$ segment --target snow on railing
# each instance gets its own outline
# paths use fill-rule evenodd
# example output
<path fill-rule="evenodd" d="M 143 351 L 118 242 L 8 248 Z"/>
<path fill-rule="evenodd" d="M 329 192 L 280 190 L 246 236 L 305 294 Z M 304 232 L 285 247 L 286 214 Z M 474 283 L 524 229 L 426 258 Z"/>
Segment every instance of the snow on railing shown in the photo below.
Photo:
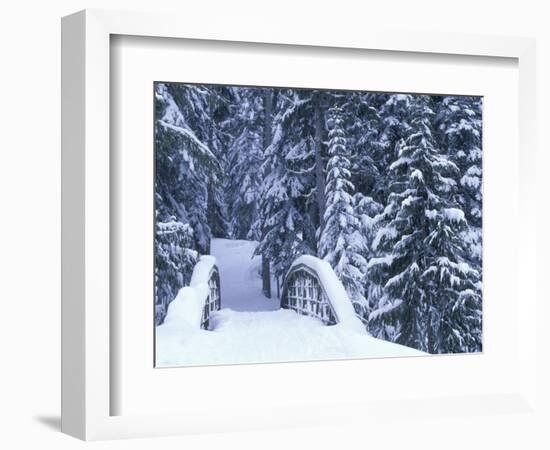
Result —
<path fill-rule="evenodd" d="M 170 326 L 183 326 L 187 325 L 193 328 L 198 328 L 209 329 L 209 323 L 211 312 L 221 309 L 220 279 L 215 257 L 210 255 L 202 255 L 195 266 L 191 278 L 190 285 L 180 289 L 175 299 L 169 304 L 167 314 L 163 325 Z"/>
<path fill-rule="evenodd" d="M 341 324 L 347 328 L 350 328 L 365 334 L 365 327 L 356 315 L 353 305 L 346 292 L 341 282 L 328 262 L 310 255 L 303 255 L 295 260 L 285 276 L 281 300 L 281 308 L 291 309 L 301 314 L 317 318 L 327 325 Z"/>

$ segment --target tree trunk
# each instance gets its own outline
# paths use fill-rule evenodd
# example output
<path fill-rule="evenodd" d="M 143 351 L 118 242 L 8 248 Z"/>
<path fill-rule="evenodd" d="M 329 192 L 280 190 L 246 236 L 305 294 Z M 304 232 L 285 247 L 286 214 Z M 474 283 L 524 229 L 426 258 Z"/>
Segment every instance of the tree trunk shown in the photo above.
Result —
<path fill-rule="evenodd" d="M 262 289 L 264 294 L 266 298 L 271 298 L 271 284 L 270 265 L 269 261 L 266 257 L 262 255 Z"/>
<path fill-rule="evenodd" d="M 266 89 L 264 99 L 264 127 L 263 140 L 264 152 L 271 143 L 272 135 L 272 89 Z M 264 294 L 267 298 L 271 298 L 271 284 L 270 263 L 268 258 L 264 255 L 262 255 L 262 289 Z"/>
<path fill-rule="evenodd" d="M 314 92 L 314 127 L 315 133 L 314 137 L 315 147 L 315 161 L 316 183 L 316 194 L 319 213 L 319 236 L 322 232 L 325 224 L 324 217 L 326 207 L 325 188 L 325 169 L 323 159 L 322 144 L 324 127 L 324 123 L 322 99 L 322 92 Z"/>

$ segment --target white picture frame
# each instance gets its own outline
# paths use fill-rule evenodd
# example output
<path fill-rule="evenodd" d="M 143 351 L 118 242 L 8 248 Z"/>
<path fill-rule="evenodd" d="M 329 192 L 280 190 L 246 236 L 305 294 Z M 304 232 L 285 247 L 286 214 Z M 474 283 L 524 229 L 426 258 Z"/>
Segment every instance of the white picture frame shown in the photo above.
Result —
<path fill-rule="evenodd" d="M 275 24 L 252 22 L 238 26 L 224 22 L 184 21 L 172 15 L 86 10 L 64 18 L 62 22 L 62 383 L 62 430 L 66 433 L 87 440 L 168 435 L 199 432 L 264 428 L 268 426 L 301 425 L 327 422 L 335 417 L 372 416 L 382 409 L 391 410 L 391 404 L 382 402 L 332 405 L 329 412 L 315 404 L 305 405 L 300 409 L 276 407 L 276 414 L 267 409 L 234 415 L 230 408 L 220 408 L 208 415 L 196 413 L 112 415 L 111 336 L 117 324 L 111 321 L 109 300 L 111 293 L 110 266 L 111 249 L 110 234 L 110 184 L 114 175 L 110 170 L 110 38 L 114 35 L 280 44 L 346 49 L 363 49 L 384 51 L 511 58 L 517 60 L 519 79 L 519 182 L 517 195 L 523 230 L 535 229 L 534 185 L 531 181 L 535 171 L 535 40 L 524 38 L 479 36 L 444 33 L 409 33 L 379 30 L 342 30 L 336 35 L 327 35 L 321 25 L 312 24 L 306 29 L 280 29 Z M 438 408 L 464 414 L 495 413 L 505 407 L 518 413 L 536 407 L 536 317 L 535 266 L 536 243 L 534 233 L 518 233 L 516 248 L 517 285 L 523 287 L 523 296 L 517 314 L 519 376 L 512 389 L 487 396 L 477 393 L 461 398 L 437 398 Z M 412 414 L 434 399 L 417 399 L 408 404 L 407 410 Z"/>

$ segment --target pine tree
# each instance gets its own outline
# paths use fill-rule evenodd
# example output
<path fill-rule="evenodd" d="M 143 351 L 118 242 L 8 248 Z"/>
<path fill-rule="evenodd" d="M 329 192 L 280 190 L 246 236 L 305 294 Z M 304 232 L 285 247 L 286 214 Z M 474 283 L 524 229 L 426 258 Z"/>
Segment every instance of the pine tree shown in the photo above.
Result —
<path fill-rule="evenodd" d="M 381 256 L 369 263 L 370 275 L 383 278 L 385 295 L 378 310 L 374 312 L 373 319 L 390 325 L 396 341 L 415 348 L 435 353 L 454 351 L 458 348 L 476 348 L 480 321 L 479 297 L 476 291 L 480 274 L 463 259 L 467 252 L 462 236 L 467 224 L 457 199 L 458 186 L 455 180 L 459 169 L 439 148 L 434 136 L 432 101 L 429 96 L 417 96 L 412 103 L 408 134 L 399 144 L 397 158 L 390 166 L 392 177 L 390 200 L 382 216 L 386 223 L 378 232 L 373 244 L 380 252 Z"/>
<path fill-rule="evenodd" d="M 392 183 L 392 176 L 389 172 L 391 164 L 398 158 L 399 146 L 403 140 L 409 135 L 410 131 L 411 107 L 415 97 L 409 94 L 379 94 L 374 98 L 379 102 L 380 128 L 377 141 L 382 154 L 379 160 L 379 166 L 385 174 L 380 180 L 378 184 L 378 192 L 382 197 L 377 197 L 379 201 L 386 202 L 391 191 L 390 186 Z"/>
<path fill-rule="evenodd" d="M 407 135 L 397 145 L 397 158 L 390 166 L 390 178 L 388 203 L 381 217 L 385 223 L 379 230 L 373 242 L 373 247 L 378 251 L 380 256 L 369 264 L 369 274 L 383 284 L 385 293 L 378 311 L 377 310 L 372 318 L 382 322 L 382 329 L 387 322 L 396 330 L 395 339 L 399 343 L 426 351 L 428 347 L 427 323 L 430 297 L 423 280 L 422 275 L 426 267 L 426 251 L 425 244 L 429 231 L 428 217 L 440 208 L 442 200 L 437 191 L 439 184 L 453 181 L 445 177 L 445 173 L 454 167 L 440 156 L 432 131 L 433 112 L 429 106 L 430 100 L 428 96 L 417 96 L 412 100 L 410 108 L 410 121 L 406 130 Z"/>
<path fill-rule="evenodd" d="M 465 260 L 469 249 L 462 236 L 468 226 L 463 211 L 456 208 L 443 208 L 428 216 L 430 232 L 424 242 L 426 250 L 426 268 L 421 278 L 427 292 L 428 316 L 428 350 L 432 353 L 481 352 L 481 323 L 482 319 L 480 275 L 477 269 Z"/>
<path fill-rule="evenodd" d="M 459 169 L 456 180 L 461 187 L 456 193 L 456 201 L 464 212 L 469 226 L 464 236 L 465 240 L 470 244 L 471 252 L 479 268 L 481 264 L 482 214 L 482 153 L 481 149 L 482 141 L 482 135 L 481 98 L 464 96 L 449 96 L 443 98 L 439 106 L 436 122 L 442 147 L 446 150 L 450 160 L 454 162 Z"/>
<path fill-rule="evenodd" d="M 382 172 L 384 159 L 387 154 L 387 143 L 382 140 L 382 132 L 383 118 L 380 114 L 380 108 L 385 102 L 387 96 L 373 93 L 351 92 L 346 97 L 342 107 L 345 113 L 344 118 L 344 125 L 350 157 L 352 175 L 351 180 L 357 192 L 361 192 L 376 201 L 380 201 L 384 198 L 382 189 L 383 183 L 383 177 Z"/>
<path fill-rule="evenodd" d="M 480 351 L 482 339 L 481 272 L 482 218 L 481 214 L 482 198 L 481 144 L 482 140 L 481 98 L 463 96 L 465 97 L 443 97 L 439 105 L 436 121 L 441 145 L 451 161 L 458 167 L 455 178 L 455 185 L 449 194 L 456 204 L 454 227 L 458 229 L 459 236 L 445 233 L 434 238 L 440 241 L 441 245 L 454 246 L 453 251 L 444 252 L 448 256 L 447 267 L 439 268 L 440 277 L 449 276 L 453 277 L 456 292 L 443 291 L 439 293 L 440 334 L 436 352 L 465 352 Z"/>
<path fill-rule="evenodd" d="M 307 101 L 302 100 L 295 91 L 290 89 L 278 93 L 275 102 L 275 115 L 273 119 L 273 135 L 271 143 L 265 151 L 265 159 L 260 171 L 263 181 L 261 193 L 259 219 L 255 225 L 256 229 L 260 230 L 261 240 L 254 254 L 265 256 L 270 261 L 275 277 L 282 278 L 294 260 L 302 254 L 314 254 L 314 248 L 310 245 L 316 229 L 311 218 L 307 213 L 309 203 L 314 192 L 314 171 L 312 143 L 310 139 L 304 138 L 301 132 L 301 110 Z"/>
<path fill-rule="evenodd" d="M 367 304 L 364 295 L 364 280 L 366 268 L 366 261 L 363 256 L 365 242 L 360 230 L 360 224 L 353 207 L 353 199 L 354 185 L 350 182 L 351 174 L 350 170 L 349 151 L 346 146 L 346 139 L 343 127 L 342 110 L 334 106 L 329 112 L 329 139 L 328 150 L 329 158 L 326 171 L 326 198 L 325 225 L 321 234 L 319 246 L 319 256 L 330 263 L 356 306 L 356 310 L 360 310 Z"/>
<path fill-rule="evenodd" d="M 355 188 L 356 192 L 353 197 L 353 208 L 360 221 L 360 227 L 359 231 L 364 241 L 362 256 L 368 261 L 375 256 L 370 246 L 377 226 L 375 218 L 381 212 L 382 206 L 381 202 L 385 202 L 385 163 L 388 153 L 388 144 L 384 132 L 385 128 L 384 117 L 381 113 L 383 107 L 388 101 L 388 94 L 356 92 L 350 92 L 344 96 L 343 102 L 345 131 L 350 155 L 351 169 L 351 181 Z M 368 319 L 369 314 L 376 306 L 382 293 L 381 287 L 368 277 L 364 277 L 364 290 L 367 304 L 363 305 L 355 304 L 357 314 L 364 320 Z"/>
<path fill-rule="evenodd" d="M 376 94 L 376 109 L 380 118 L 378 124 L 377 143 L 382 152 L 378 161 L 378 167 L 381 174 L 376 191 L 381 207 L 373 217 L 370 226 L 373 232 L 368 242 L 371 253 L 368 263 L 367 271 L 369 302 L 370 309 L 368 327 L 370 334 L 384 340 L 393 341 L 397 339 L 399 330 L 398 311 L 394 311 L 403 303 L 401 299 L 392 297 L 386 292 L 385 284 L 390 277 L 394 275 L 396 269 L 392 267 L 393 258 L 391 240 L 396 238 L 397 231 L 389 224 L 398 212 L 398 200 L 392 190 L 403 189 L 395 184 L 397 175 L 394 171 L 390 170 L 392 163 L 398 159 L 399 147 L 410 131 L 411 107 L 413 96 L 401 94 Z"/>
<path fill-rule="evenodd" d="M 258 240 L 260 237 L 257 230 L 253 229 L 253 225 L 258 219 L 258 208 L 261 184 L 260 169 L 264 159 L 263 136 L 264 116 L 261 91 L 255 88 L 237 88 L 234 93 L 236 106 L 232 119 L 232 126 L 235 136 L 228 150 L 228 180 L 227 193 L 231 219 L 230 221 L 231 235 L 237 239 L 247 239 Z"/>
<path fill-rule="evenodd" d="M 219 162 L 220 170 L 212 173 L 209 180 L 208 191 L 207 218 L 212 237 L 223 237 L 229 234 L 230 224 L 227 195 L 228 173 L 228 149 L 233 139 L 233 106 L 236 102 L 234 95 L 235 90 L 229 87 L 202 85 L 203 95 L 207 104 L 206 119 L 204 129 L 206 133 L 206 143 Z"/>
<path fill-rule="evenodd" d="M 168 304 L 174 299 L 179 289 L 189 282 L 198 253 L 208 253 L 211 231 L 207 221 L 209 188 L 213 178 L 219 174 L 220 168 L 219 162 L 204 140 L 207 135 L 205 131 L 211 121 L 207 113 L 207 104 L 204 91 L 197 86 L 157 83 L 155 87 L 155 215 L 156 219 L 155 242 L 155 300 L 157 308 L 156 320 L 157 324 L 163 322 Z"/>
<path fill-rule="evenodd" d="M 370 244 L 373 240 L 377 230 L 376 216 L 382 212 L 382 205 L 369 196 L 364 195 L 360 192 L 356 192 L 353 197 L 353 209 L 359 221 L 359 226 L 358 231 L 363 241 L 362 250 L 361 254 L 367 262 L 372 260 L 376 255 L 372 249 Z M 382 294 L 382 289 L 380 285 L 374 282 L 365 274 L 364 281 L 364 290 L 366 303 L 363 305 L 355 304 L 356 312 L 364 321 L 367 321 L 370 313 L 376 306 Z M 368 271 L 368 263 L 365 269 L 365 273 Z"/>
<path fill-rule="evenodd" d="M 175 216 L 180 222 L 189 224 L 193 230 L 194 242 L 193 248 L 202 253 L 209 253 L 211 231 L 208 221 L 208 199 L 210 184 L 216 183 L 221 169 L 219 160 L 206 143 L 210 132 L 211 119 L 208 115 L 207 93 L 198 86 L 157 83 L 156 88 L 156 107 L 157 119 L 155 123 L 155 166 L 156 199 L 167 212 L 161 210 L 158 220 L 163 221 L 169 216 Z"/>

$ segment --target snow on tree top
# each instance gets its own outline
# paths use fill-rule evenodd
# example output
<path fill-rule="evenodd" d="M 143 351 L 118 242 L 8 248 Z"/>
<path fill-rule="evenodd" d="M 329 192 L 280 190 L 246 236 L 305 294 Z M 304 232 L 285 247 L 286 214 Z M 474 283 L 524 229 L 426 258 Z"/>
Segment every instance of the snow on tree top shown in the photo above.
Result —
<path fill-rule="evenodd" d="M 463 222 L 465 219 L 465 215 L 463 211 L 459 209 L 455 208 L 446 208 L 444 209 L 443 210 L 443 216 L 448 220 L 451 222 L 457 222 L 455 223 Z"/>

